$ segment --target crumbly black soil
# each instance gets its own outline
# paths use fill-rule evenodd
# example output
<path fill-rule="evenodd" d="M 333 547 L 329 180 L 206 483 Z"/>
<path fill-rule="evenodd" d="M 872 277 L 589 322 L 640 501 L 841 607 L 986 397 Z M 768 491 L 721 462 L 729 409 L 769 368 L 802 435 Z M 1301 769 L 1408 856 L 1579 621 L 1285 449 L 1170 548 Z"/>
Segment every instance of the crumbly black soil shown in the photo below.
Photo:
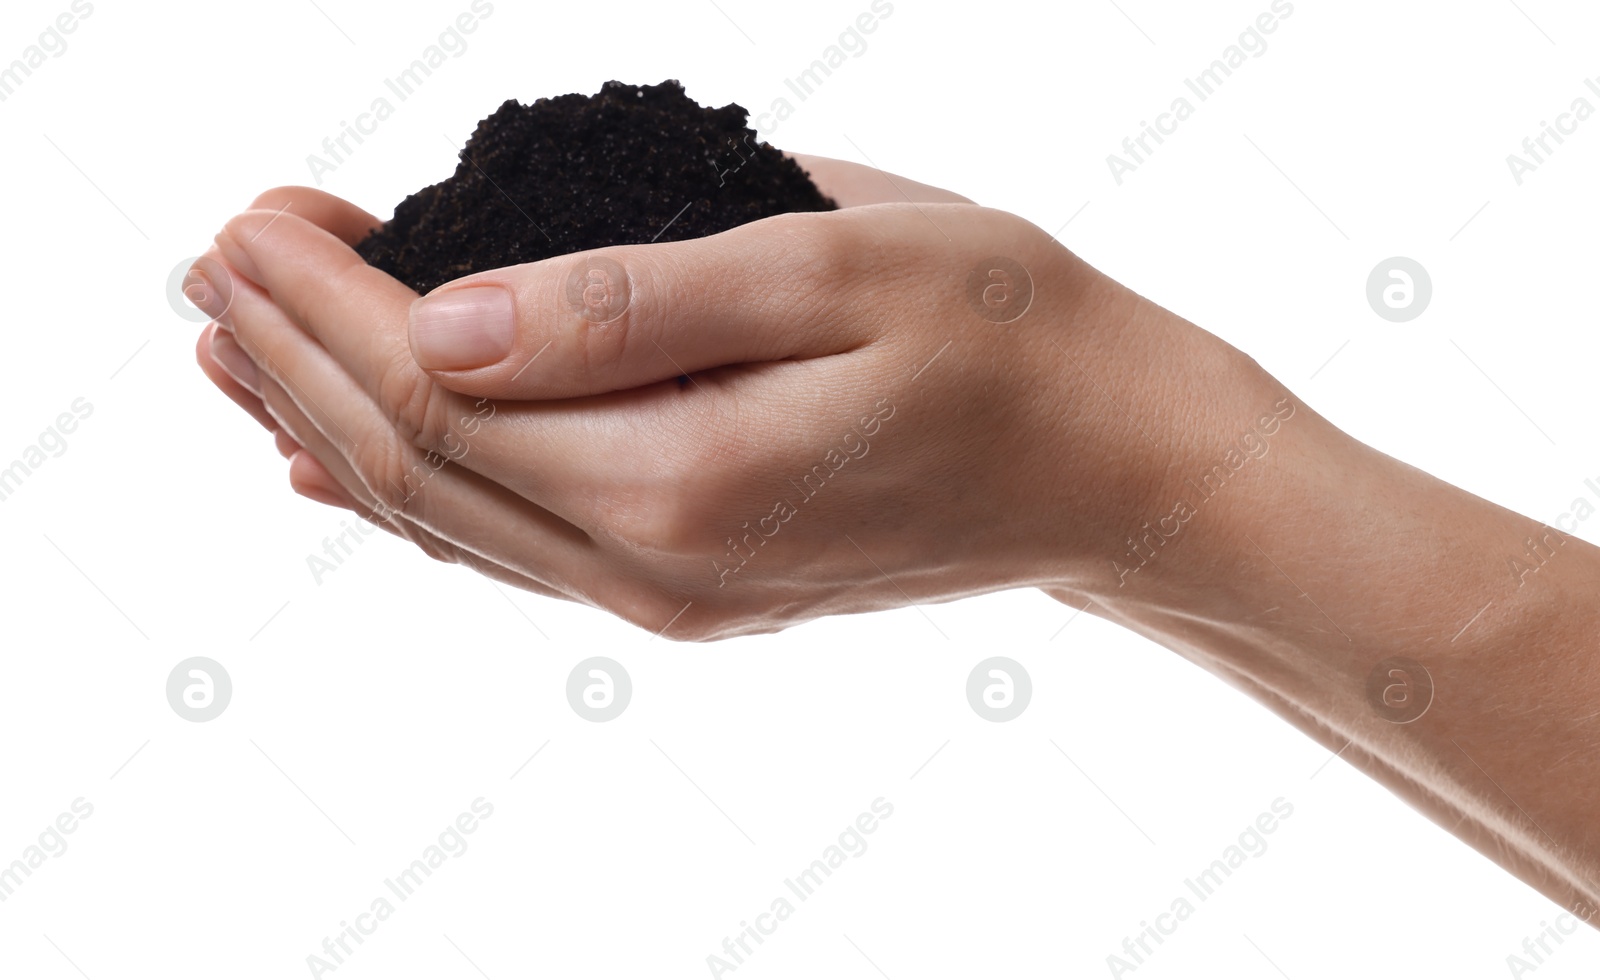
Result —
<path fill-rule="evenodd" d="M 480 124 L 463 149 L 454 176 L 406 198 L 395 210 L 394 218 L 358 245 L 356 250 L 370 263 L 422 293 L 464 275 L 599 247 L 703 237 L 779 213 L 832 210 L 838 206 L 814 187 L 805 171 L 775 148 L 758 142 L 743 107 L 705 108 L 688 97 L 677 80 L 639 87 L 608 81 L 596 96 L 565 95 L 524 105 L 510 99 Z"/>

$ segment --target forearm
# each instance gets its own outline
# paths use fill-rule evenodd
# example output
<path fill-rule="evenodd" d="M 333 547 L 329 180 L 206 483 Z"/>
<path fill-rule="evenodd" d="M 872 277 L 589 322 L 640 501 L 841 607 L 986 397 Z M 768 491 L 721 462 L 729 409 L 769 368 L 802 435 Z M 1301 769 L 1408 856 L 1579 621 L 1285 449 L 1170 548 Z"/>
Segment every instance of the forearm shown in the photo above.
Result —
<path fill-rule="evenodd" d="M 1592 801 L 1600 795 L 1600 668 L 1596 661 L 1600 549 L 1462 491 L 1354 441 L 1250 365 L 1222 425 L 1207 421 L 1179 437 L 1153 511 L 1122 540 L 1108 540 L 1103 567 L 1075 570 L 1053 594 L 1148 636 L 1231 681 L 1562 905 L 1599 925 L 1600 839 L 1592 830 Z M 1226 452 L 1283 397 L 1295 410 L 1234 469 Z M 1420 663 L 1427 674 L 1404 664 L 1369 688 L 1375 668 L 1392 657 Z M 1420 694 L 1431 679 L 1432 701 L 1402 702 Z"/>

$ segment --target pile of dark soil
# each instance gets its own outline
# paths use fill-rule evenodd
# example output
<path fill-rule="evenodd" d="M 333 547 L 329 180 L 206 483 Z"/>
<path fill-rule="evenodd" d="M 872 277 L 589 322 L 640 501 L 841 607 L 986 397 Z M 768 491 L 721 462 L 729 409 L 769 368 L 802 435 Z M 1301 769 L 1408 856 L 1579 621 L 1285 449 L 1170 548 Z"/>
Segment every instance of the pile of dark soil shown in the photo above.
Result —
<path fill-rule="evenodd" d="M 832 210 L 838 205 L 820 193 L 800 166 L 755 136 L 740 105 L 706 109 L 688 97 L 679 82 L 670 80 L 650 87 L 608 81 L 594 97 L 572 94 L 521 104 L 511 99 L 481 122 L 463 149 L 454 176 L 408 197 L 396 208 L 394 218 L 358 245 L 356 250 L 370 263 L 422 293 L 464 275 L 599 247 L 698 238 L 779 213 Z"/>

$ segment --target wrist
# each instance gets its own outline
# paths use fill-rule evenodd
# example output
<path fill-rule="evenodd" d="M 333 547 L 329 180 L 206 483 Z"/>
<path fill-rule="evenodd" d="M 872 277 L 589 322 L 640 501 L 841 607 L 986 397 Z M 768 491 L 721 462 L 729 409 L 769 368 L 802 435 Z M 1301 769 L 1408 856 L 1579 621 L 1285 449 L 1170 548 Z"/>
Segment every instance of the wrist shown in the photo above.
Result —
<path fill-rule="evenodd" d="M 1182 614 L 1195 604 L 1241 610 L 1250 604 L 1218 580 L 1217 566 L 1246 542 L 1252 518 L 1265 509 L 1289 512 L 1306 493 L 1309 471 L 1322 467 L 1346 438 L 1240 351 L 1195 325 L 1106 279 L 1102 288 L 1088 290 L 1073 316 L 1052 325 L 1062 340 L 1050 342 L 1035 388 L 1053 395 L 1040 451 L 1029 453 L 1047 469 L 1042 491 L 1032 505 L 1038 545 L 1049 552 L 1035 567 L 1040 587 L 1081 607 L 1090 600 L 1134 618 L 1162 610 Z"/>
<path fill-rule="evenodd" d="M 1070 586 L 1051 593 L 1144 634 L 1231 681 L 1563 906 L 1596 898 L 1600 867 L 1589 829 L 1600 754 L 1593 740 L 1594 703 L 1600 702 L 1600 679 L 1595 676 L 1593 596 L 1600 591 L 1600 549 L 1443 482 L 1349 438 L 1300 403 L 1269 439 L 1270 450 L 1250 461 L 1196 508 L 1192 518 L 1126 585 Z"/>

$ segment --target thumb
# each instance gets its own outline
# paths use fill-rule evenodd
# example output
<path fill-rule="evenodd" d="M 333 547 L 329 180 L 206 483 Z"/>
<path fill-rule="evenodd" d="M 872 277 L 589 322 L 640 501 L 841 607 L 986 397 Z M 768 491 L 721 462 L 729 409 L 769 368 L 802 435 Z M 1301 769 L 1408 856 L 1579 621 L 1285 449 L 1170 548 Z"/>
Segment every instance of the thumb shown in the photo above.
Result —
<path fill-rule="evenodd" d="M 869 281 L 853 237 L 860 224 L 840 212 L 779 215 L 713 236 L 679 242 L 605 248 L 472 275 L 442 286 L 412 303 L 408 327 L 414 361 L 444 386 L 466 395 L 505 399 L 549 399 L 585 396 L 637 387 L 720 366 L 840 353 L 872 340 L 862 318 L 837 315 Z"/>

